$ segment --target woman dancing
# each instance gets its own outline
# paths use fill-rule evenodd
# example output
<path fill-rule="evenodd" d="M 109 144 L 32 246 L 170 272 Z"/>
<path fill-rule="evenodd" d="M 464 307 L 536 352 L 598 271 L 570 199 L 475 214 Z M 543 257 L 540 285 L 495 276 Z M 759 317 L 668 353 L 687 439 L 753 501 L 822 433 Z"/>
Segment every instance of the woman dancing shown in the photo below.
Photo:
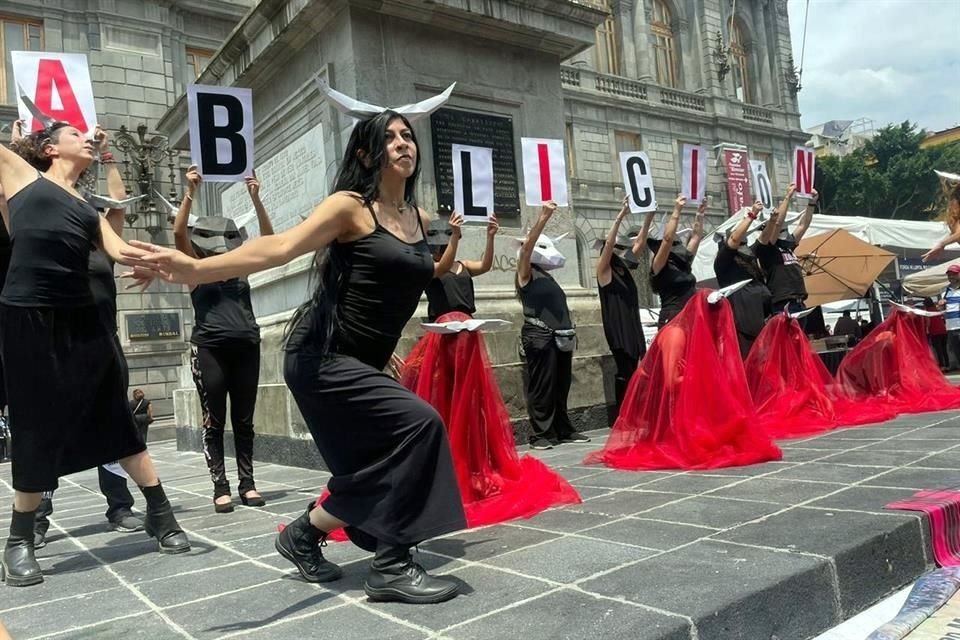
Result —
<path fill-rule="evenodd" d="M 410 548 L 426 539 L 461 529 L 466 525 L 444 424 L 435 409 L 383 372 L 429 280 L 450 269 L 459 239 L 453 235 L 449 255 L 435 264 L 424 237 L 425 215 L 415 204 L 416 181 L 421 167 L 418 145 L 409 120 L 395 111 L 386 110 L 358 121 L 353 130 L 335 182 L 335 193 L 324 200 L 302 223 L 285 232 L 254 239 L 227 253 L 198 260 L 171 249 L 140 244 L 151 253 L 140 262 L 140 270 L 159 273 L 166 279 L 191 285 L 222 281 L 285 264 L 300 255 L 329 247 L 321 263 L 320 282 L 311 300 L 294 315 L 286 349 L 284 377 L 332 475 L 328 484 L 329 496 L 316 508 L 312 501 L 304 514 L 289 524 L 277 538 L 276 547 L 308 581 L 323 582 L 340 578 L 341 570 L 323 557 L 319 544 L 331 531 L 344 526 L 352 542 L 375 554 L 364 588 L 368 598 L 422 604 L 444 601 L 457 595 L 457 582 L 430 575 L 412 559 Z"/>
<path fill-rule="evenodd" d="M 123 355 L 117 349 L 112 332 L 102 318 L 90 288 L 89 264 L 92 246 L 99 245 L 111 260 L 128 262 L 144 253 L 126 245 L 106 221 L 76 192 L 76 182 L 94 160 L 94 145 L 77 129 L 65 123 L 57 123 L 23 138 L 18 144 L 19 154 L 0 146 L 0 179 L 7 199 L 9 215 L 7 222 L 13 244 L 10 266 L 0 300 L 0 349 L 4 364 L 13 441 L 13 484 L 15 491 L 12 517 L 0 574 L 10 586 L 26 586 L 44 581 L 34 554 L 34 516 L 43 492 L 55 489 L 61 476 L 117 460 L 140 487 L 147 502 L 144 529 L 159 541 L 160 552 L 177 553 L 189 550 L 188 539 L 177 523 L 128 405 L 123 377 Z M 70 402 L 49 402 L 50 397 L 71 398 Z"/>

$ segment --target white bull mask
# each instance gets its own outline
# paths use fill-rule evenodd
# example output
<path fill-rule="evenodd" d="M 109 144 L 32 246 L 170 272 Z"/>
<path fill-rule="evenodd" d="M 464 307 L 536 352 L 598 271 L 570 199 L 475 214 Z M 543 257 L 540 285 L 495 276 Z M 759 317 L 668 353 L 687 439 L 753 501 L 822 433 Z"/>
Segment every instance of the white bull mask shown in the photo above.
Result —
<path fill-rule="evenodd" d="M 361 120 L 373 117 L 388 110 L 394 111 L 406 117 L 411 122 L 428 116 L 442 106 L 449 100 L 456 83 L 451 84 L 446 90 L 439 94 L 416 103 L 395 107 L 384 107 L 364 102 L 332 89 L 324 78 L 315 77 L 315 82 L 330 104 L 340 112 L 357 120 Z"/>
<path fill-rule="evenodd" d="M 551 270 L 558 269 L 564 266 L 566 258 L 556 247 L 556 243 L 558 243 L 568 235 L 568 233 L 564 233 L 552 239 L 545 234 L 541 234 L 538 238 L 531 257 L 531 263 L 539 266 L 545 270 Z M 518 257 L 520 248 L 526 239 L 515 238 L 515 241 L 518 245 Z"/>

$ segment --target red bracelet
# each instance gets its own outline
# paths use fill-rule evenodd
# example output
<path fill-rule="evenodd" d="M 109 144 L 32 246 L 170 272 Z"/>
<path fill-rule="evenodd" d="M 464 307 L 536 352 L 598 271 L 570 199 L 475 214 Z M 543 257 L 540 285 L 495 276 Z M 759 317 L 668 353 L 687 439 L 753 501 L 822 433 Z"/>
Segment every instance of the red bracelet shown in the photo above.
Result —
<path fill-rule="evenodd" d="M 753 212 L 752 210 L 747 213 L 747 215 L 750 219 L 754 221 L 758 218 L 758 214 Z"/>
<path fill-rule="evenodd" d="M 100 163 L 109 163 L 114 162 L 114 155 L 110 152 L 104 152 L 100 154 Z"/>

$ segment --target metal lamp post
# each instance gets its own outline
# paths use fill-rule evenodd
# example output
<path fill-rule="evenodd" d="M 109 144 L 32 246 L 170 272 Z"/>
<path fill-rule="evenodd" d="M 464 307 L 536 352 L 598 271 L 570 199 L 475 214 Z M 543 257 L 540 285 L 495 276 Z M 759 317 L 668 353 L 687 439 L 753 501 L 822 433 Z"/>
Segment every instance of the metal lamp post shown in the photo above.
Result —
<path fill-rule="evenodd" d="M 170 203 L 177 205 L 176 169 L 179 152 L 171 147 L 168 137 L 157 134 L 148 137 L 148 127 L 141 123 L 136 130 L 136 136 L 123 125 L 113 138 L 113 145 L 124 155 L 123 164 L 123 176 L 130 195 L 129 185 L 136 183 L 139 195 L 147 196 L 129 210 L 125 217 L 126 222 L 131 226 L 143 215 L 145 222 L 144 228 L 152 235 L 159 233 L 166 225 L 171 223 L 174 212 L 168 211 L 166 205 L 158 209 L 157 194 L 161 193 L 162 180 L 160 176 L 164 163 L 168 169 Z"/>

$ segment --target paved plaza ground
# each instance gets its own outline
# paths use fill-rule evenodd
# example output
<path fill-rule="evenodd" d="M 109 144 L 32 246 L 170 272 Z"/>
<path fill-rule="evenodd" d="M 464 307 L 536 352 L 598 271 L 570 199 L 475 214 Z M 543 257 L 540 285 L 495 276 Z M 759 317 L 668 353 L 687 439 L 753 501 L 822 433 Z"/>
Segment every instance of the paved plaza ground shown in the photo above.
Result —
<path fill-rule="evenodd" d="M 248 638 L 429 639 L 678 639 L 802 640 L 814 636 L 886 596 L 932 567 L 926 521 L 917 514 L 883 511 L 883 505 L 921 489 L 960 485 L 960 414 L 953 412 L 902 417 L 886 424 L 846 429 L 784 443 L 784 462 L 697 473 L 621 472 L 579 464 L 584 454 L 602 443 L 607 432 L 596 432 L 590 445 L 569 445 L 536 454 L 574 483 L 583 495 L 584 504 L 550 510 L 534 518 L 450 535 L 421 545 L 419 560 L 429 569 L 461 580 L 463 595 L 448 603 L 424 607 L 368 603 L 361 589 L 368 557 L 350 544 L 330 543 L 326 556 L 344 566 L 345 578 L 323 587 L 304 583 L 272 548 L 277 523 L 294 518 L 324 489 L 326 473 L 265 463 L 257 467 L 258 485 L 270 504 L 264 509 L 238 507 L 233 514 L 215 515 L 202 455 L 177 451 L 173 442 L 150 444 L 165 485 L 194 546 L 189 555 L 160 556 L 146 535 L 108 532 L 94 471 L 64 478 L 57 493 L 48 546 L 37 553 L 47 582 L 32 588 L 0 587 L 0 617 L 15 639 Z M 11 497 L 9 464 L 0 465 L 1 525 L 6 532 Z"/>

